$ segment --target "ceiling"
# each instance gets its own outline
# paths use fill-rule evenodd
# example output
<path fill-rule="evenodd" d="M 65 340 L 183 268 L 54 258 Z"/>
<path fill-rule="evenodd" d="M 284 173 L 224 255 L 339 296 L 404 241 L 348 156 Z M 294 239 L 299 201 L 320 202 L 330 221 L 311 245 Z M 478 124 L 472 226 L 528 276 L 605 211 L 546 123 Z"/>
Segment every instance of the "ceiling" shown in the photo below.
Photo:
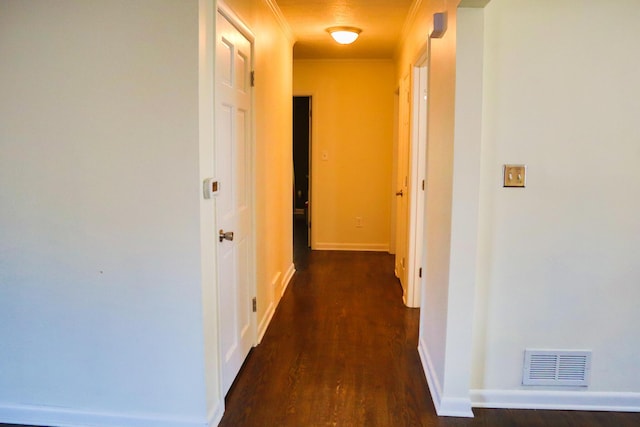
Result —
<path fill-rule="evenodd" d="M 293 32 L 296 42 L 294 46 L 294 59 L 345 58 L 392 58 L 396 47 L 400 39 L 404 23 L 414 0 L 275 0 L 283 15 Z M 362 29 L 360 36 L 352 45 L 338 45 L 325 30 L 333 26 L 352 26 Z"/>

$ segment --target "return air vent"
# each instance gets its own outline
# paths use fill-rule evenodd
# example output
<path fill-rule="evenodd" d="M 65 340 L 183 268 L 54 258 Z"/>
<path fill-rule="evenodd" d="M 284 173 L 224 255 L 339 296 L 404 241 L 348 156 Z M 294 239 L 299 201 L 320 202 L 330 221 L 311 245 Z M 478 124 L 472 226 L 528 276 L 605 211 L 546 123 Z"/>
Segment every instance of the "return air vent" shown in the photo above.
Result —
<path fill-rule="evenodd" d="M 526 349 L 525 354 L 523 378 L 523 385 L 558 386 L 588 386 L 591 361 L 591 351 L 546 350 L 538 350 Z"/>

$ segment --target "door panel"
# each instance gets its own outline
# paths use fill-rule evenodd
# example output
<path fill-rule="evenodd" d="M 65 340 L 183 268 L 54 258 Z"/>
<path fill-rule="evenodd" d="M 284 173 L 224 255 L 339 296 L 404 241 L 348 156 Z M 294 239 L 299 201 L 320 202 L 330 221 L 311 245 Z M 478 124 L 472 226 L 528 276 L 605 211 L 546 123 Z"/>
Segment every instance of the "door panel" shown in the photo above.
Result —
<path fill-rule="evenodd" d="M 223 392 L 226 393 L 233 382 L 253 343 L 253 323 L 251 271 L 251 237 L 252 233 L 250 191 L 251 164 L 250 153 L 251 142 L 250 133 L 251 102 L 250 87 L 251 44 L 225 17 L 218 13 L 216 35 L 216 134 L 215 147 L 216 171 L 220 187 L 216 202 L 217 227 L 224 232 L 233 232 L 233 239 L 220 241 L 219 236 L 215 236 L 218 242 L 218 265 L 220 336 Z"/>

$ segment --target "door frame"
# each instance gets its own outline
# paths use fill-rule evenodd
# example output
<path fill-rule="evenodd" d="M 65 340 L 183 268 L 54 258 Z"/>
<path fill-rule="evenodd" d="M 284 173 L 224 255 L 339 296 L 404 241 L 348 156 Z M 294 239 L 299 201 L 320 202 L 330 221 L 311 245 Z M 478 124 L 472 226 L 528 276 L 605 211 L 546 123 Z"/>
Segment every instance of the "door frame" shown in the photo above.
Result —
<path fill-rule="evenodd" d="M 313 217 L 312 212 L 313 203 L 312 202 L 312 195 L 313 183 L 312 179 L 313 175 L 312 173 L 313 169 L 313 134 L 314 130 L 313 121 L 313 100 L 314 96 L 310 94 L 298 94 L 294 93 L 292 96 L 292 100 L 297 97 L 305 98 L 309 98 L 309 110 L 308 143 L 308 172 L 309 176 L 308 180 L 307 197 L 308 205 L 306 221 L 307 221 L 307 243 L 309 248 L 313 249 L 312 231 L 311 222 Z M 294 180 L 295 182 L 295 162 L 293 161 L 292 165 L 293 169 Z M 293 214 L 295 214 L 295 205 Z"/>
<path fill-rule="evenodd" d="M 428 134 L 428 57 L 427 44 L 420 51 L 411 68 L 410 92 L 411 90 L 409 157 L 408 216 L 407 239 L 407 294 L 404 303 L 409 307 L 420 307 L 422 282 L 425 275 L 422 263 L 424 248 L 425 213 Z"/>
<path fill-rule="evenodd" d="M 255 179 L 256 143 L 255 128 L 255 92 L 252 86 L 250 96 L 251 115 L 249 120 L 250 146 L 248 151 L 249 161 L 249 178 L 248 187 L 251 231 L 248 236 L 250 252 L 248 263 L 249 270 L 248 275 L 249 280 L 248 289 L 251 295 L 257 297 L 256 246 L 256 199 L 255 190 L 256 186 Z M 255 35 L 233 10 L 222 1 L 218 0 L 216 7 L 216 14 L 219 13 L 230 23 L 249 41 L 251 55 L 250 68 L 253 72 L 255 65 Z M 219 284 L 216 288 L 218 335 L 218 375 L 220 379 L 218 385 L 222 397 L 222 369 L 223 361 L 221 333 L 223 327 L 220 317 L 221 310 L 220 288 Z M 257 311 L 253 311 L 251 315 L 249 334 L 253 348 L 260 343 L 257 331 Z M 215 71 L 216 65 L 214 61 L 214 101 L 215 99 L 215 88 L 217 83 Z M 215 52 L 217 41 L 217 29 L 216 27 L 213 48 Z M 217 263 L 217 244 L 216 246 L 215 262 Z M 216 216 L 216 226 L 213 230 L 218 230 Z M 216 106 L 214 104 L 214 116 Z"/>

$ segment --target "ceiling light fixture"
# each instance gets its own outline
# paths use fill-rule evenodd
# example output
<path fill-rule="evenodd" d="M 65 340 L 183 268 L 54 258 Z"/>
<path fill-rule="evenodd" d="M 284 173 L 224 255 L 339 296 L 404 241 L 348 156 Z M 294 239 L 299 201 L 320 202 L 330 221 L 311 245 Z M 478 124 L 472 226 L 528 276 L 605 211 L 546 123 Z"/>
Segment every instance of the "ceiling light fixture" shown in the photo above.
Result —
<path fill-rule="evenodd" d="M 336 42 L 340 44 L 350 44 L 354 42 L 358 37 L 362 30 L 358 28 L 354 27 L 349 27 L 342 26 L 338 27 L 331 27 L 326 29 L 331 35 Z"/>

